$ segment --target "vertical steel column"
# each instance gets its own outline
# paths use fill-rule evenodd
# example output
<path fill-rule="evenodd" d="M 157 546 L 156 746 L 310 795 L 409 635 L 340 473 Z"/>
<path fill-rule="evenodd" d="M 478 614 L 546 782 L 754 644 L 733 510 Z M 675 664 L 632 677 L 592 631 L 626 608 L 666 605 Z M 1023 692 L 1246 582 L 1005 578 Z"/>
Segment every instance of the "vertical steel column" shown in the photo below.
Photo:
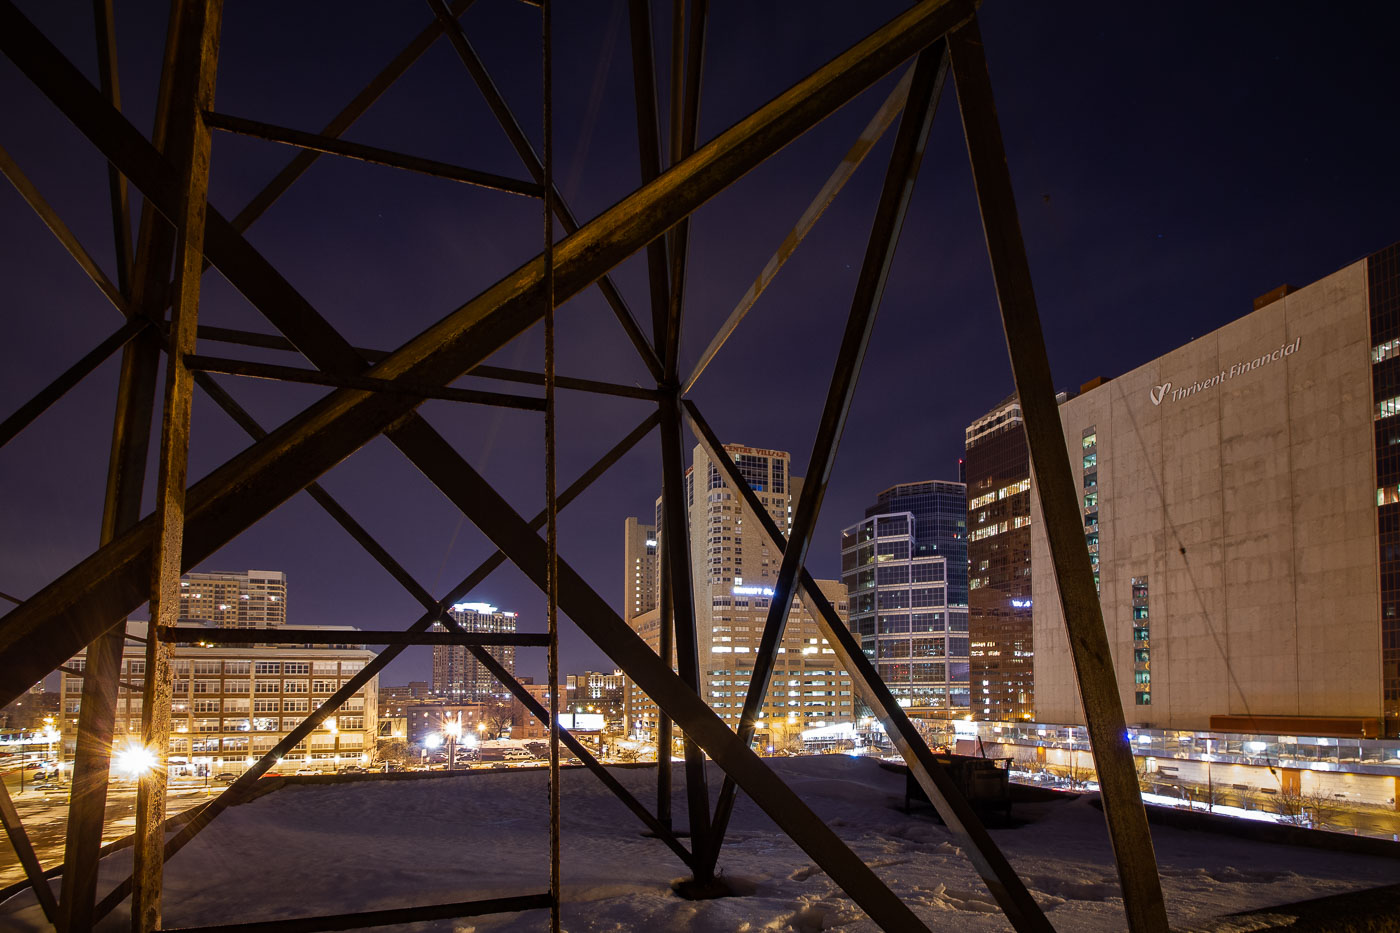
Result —
<path fill-rule="evenodd" d="M 629 0 L 630 22 L 635 106 L 637 118 L 641 180 L 644 185 L 653 181 L 661 172 L 659 127 L 650 0 Z M 646 247 L 652 317 L 653 341 L 658 357 L 664 352 L 664 338 L 669 290 L 666 259 L 666 241 L 664 236 L 655 239 Z"/>
<path fill-rule="evenodd" d="M 542 34 L 542 197 L 544 319 L 545 473 L 547 631 L 548 635 L 547 678 L 549 702 L 549 765 L 550 871 L 550 933 L 560 933 L 561 872 L 560 853 L 559 687 L 557 465 L 556 447 L 557 419 L 555 376 L 556 354 L 553 211 L 554 207 L 552 91 L 552 0 L 541 0 Z"/>
<path fill-rule="evenodd" d="M 125 638 L 125 625 L 116 626 L 88 646 L 70 794 L 62 891 L 63 929 L 72 933 L 89 930 L 96 919 L 92 916 L 109 775 L 120 664 Z M 123 353 L 102 528 L 103 545 L 139 521 L 160 349 L 154 327 L 136 338 Z"/>
<path fill-rule="evenodd" d="M 737 734 L 747 743 L 753 739 L 758 713 L 763 705 L 801 570 L 805 562 L 890 269 L 947 73 L 946 42 L 940 40 L 918 56 L 903 116 L 900 121 L 847 322 L 812 451 L 791 534 L 783 550 L 781 564 L 742 710 Z M 734 803 L 736 784 L 727 776 L 716 807 L 711 858 L 716 860 Z"/>
<path fill-rule="evenodd" d="M 650 0 L 629 0 L 635 106 L 638 126 L 639 156 L 642 184 L 650 183 L 661 174 L 661 154 Z M 669 297 L 666 239 L 664 234 L 652 240 L 646 247 L 654 348 L 658 359 L 665 354 Z M 671 719 L 657 706 L 657 820 L 669 830 L 672 824 L 672 760 L 673 731 Z M 668 665 L 673 664 L 673 609 L 666 561 L 663 528 L 657 528 L 658 559 L 661 569 L 658 612 L 659 653 Z"/>
<path fill-rule="evenodd" d="M 670 393 L 661 401 L 662 489 L 664 527 L 666 534 L 665 553 L 675 625 L 676 654 L 679 677 L 698 696 L 705 696 L 705 687 L 699 664 L 697 628 L 692 581 L 679 399 Z M 709 855 L 710 815 L 704 752 L 687 733 L 685 740 L 687 806 L 692 840 L 691 849 L 696 867 L 695 881 L 703 886 L 712 880 Z M 670 747 L 658 750 L 658 755 L 670 756 Z"/>
<path fill-rule="evenodd" d="M 170 719 L 172 646 L 161 638 L 161 628 L 178 622 L 179 588 L 183 550 L 185 495 L 193 379 L 183 360 L 194 350 L 199 304 L 211 139 L 201 113 L 212 108 L 222 0 L 175 0 L 180 6 L 178 42 L 171 88 L 170 153 L 181 174 L 180 209 L 176 222 L 175 271 L 152 551 L 152 578 L 143 711 L 143 743 L 157 765 L 141 777 L 138 790 L 133 868 L 132 928 L 139 933 L 161 928 L 161 891 L 164 857 L 164 825 Z"/>
<path fill-rule="evenodd" d="M 1152 842 L 1141 798 L 1098 596 L 1084 540 L 1078 497 L 1068 459 L 1051 375 L 978 25 L 975 17 L 949 36 L 951 59 L 970 161 L 1016 387 L 1023 411 L 1026 434 L 1053 565 L 1117 866 L 1129 927 L 1135 933 L 1165 933 L 1168 926 Z"/>
<path fill-rule="evenodd" d="M 116 257 L 118 286 L 124 295 L 130 296 L 133 274 L 133 254 L 130 213 L 126 180 L 116 166 L 108 163 L 108 176 Z M 115 109 L 121 110 L 120 86 L 117 62 L 117 48 L 112 0 L 93 0 L 100 87 L 104 96 Z"/>
<path fill-rule="evenodd" d="M 668 830 L 673 826 L 672 803 L 673 771 L 672 753 L 674 742 L 673 725 L 669 716 L 657 703 L 657 759 L 658 769 L 657 792 L 657 818 Z M 661 578 L 658 605 L 658 653 L 669 669 L 675 670 L 674 629 L 674 615 L 669 568 L 667 563 L 665 531 L 665 516 L 663 511 L 663 522 L 658 531 L 658 560 Z"/>
<path fill-rule="evenodd" d="M 120 662 L 125 640 L 125 626 L 121 624 L 90 644 L 81 700 L 65 845 L 65 866 L 60 897 L 64 931 L 72 933 L 89 930 L 97 921 L 94 906 L 112 748 Z M 122 359 L 101 533 L 103 546 L 140 520 L 161 348 L 159 331 L 153 325 L 125 347 Z M 127 312 L 134 319 L 161 320 L 166 301 L 173 236 L 168 223 L 147 203 L 142 212 L 133 269 L 122 294 L 128 299 Z M 178 44 L 179 9 L 172 4 L 152 136 L 157 147 L 164 149 L 175 54 Z M 111 67 L 109 102 L 118 107 L 111 13 L 109 0 L 93 0 L 99 23 L 99 48 L 111 45 L 104 55 Z M 115 181 L 109 176 L 120 255 L 121 230 L 127 229 L 125 177 L 113 170 Z"/>
<path fill-rule="evenodd" d="M 58 906 L 51 889 L 3 781 L 0 781 L 0 822 L 3 826 L 46 918 L 58 929 L 62 929 Z"/>
<path fill-rule="evenodd" d="M 692 0 L 685 42 L 681 42 L 681 20 L 685 5 L 684 0 L 676 0 L 673 27 L 673 56 L 679 54 L 684 44 L 684 82 L 680 82 L 681 60 L 672 60 L 672 165 L 682 161 L 694 152 L 698 127 L 704 44 L 709 0 Z M 667 382 L 676 382 L 683 309 L 690 220 L 688 216 L 679 221 L 670 234 L 670 292 L 667 316 L 667 342 L 662 356 Z"/>

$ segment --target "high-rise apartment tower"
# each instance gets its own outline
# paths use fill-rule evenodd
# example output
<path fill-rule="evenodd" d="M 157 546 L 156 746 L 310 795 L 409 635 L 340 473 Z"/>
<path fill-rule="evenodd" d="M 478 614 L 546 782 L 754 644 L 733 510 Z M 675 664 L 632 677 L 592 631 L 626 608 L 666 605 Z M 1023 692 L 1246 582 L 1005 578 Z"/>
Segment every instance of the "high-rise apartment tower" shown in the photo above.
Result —
<path fill-rule="evenodd" d="M 181 619 L 211 621 L 220 627 L 237 628 L 255 628 L 284 625 L 287 621 L 287 587 L 285 574 L 277 571 L 250 570 L 242 573 L 227 572 L 189 573 L 181 577 L 180 614 Z"/>
<path fill-rule="evenodd" d="M 461 703 L 486 703 L 509 698 L 509 693 L 485 667 L 463 645 L 434 645 L 433 650 L 433 666 L 432 689 L 434 695 Z M 494 633 L 515 633 L 517 629 L 517 613 L 504 611 L 485 603 L 466 602 L 454 605 L 448 613 L 469 632 Z M 513 676 L 515 669 L 515 650 L 513 646 L 488 646 L 485 650 Z M 433 631 L 445 630 L 440 624 L 434 622 Z"/>

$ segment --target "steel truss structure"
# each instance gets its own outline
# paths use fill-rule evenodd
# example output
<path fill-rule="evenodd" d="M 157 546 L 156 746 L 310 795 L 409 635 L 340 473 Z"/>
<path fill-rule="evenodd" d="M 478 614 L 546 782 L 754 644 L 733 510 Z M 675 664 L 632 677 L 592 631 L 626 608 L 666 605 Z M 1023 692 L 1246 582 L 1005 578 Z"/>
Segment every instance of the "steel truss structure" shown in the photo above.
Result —
<path fill-rule="evenodd" d="M 750 743 L 792 597 L 800 598 L 1013 926 L 1022 932 L 1053 929 L 1042 910 L 959 793 L 803 566 L 938 103 L 949 73 L 954 85 L 1113 843 L 1130 929 L 1166 931 L 1163 901 L 1082 531 L 972 0 L 922 0 L 708 142 L 697 139 L 708 0 L 673 0 L 667 164 L 663 166 L 651 0 L 628 0 L 641 186 L 586 223 L 575 218 L 552 179 L 550 0 L 541 2 L 544 149 L 537 154 L 458 21 L 473 0 L 431 0 L 428 26 L 317 134 L 213 111 L 222 0 L 173 0 L 155 126 L 148 138 L 121 114 L 111 0 L 95 0 L 100 83 L 94 87 L 9 0 L 0 0 L 0 49 L 108 161 L 117 281 L 110 280 L 8 155 L 0 151 L 0 169 L 124 318 L 122 326 L 0 425 L 3 445 L 118 349 L 123 353 L 100 548 L 0 619 L 0 705 L 87 648 L 65 863 L 43 871 L 2 786 L 0 816 L 47 916 L 61 931 L 86 931 L 130 895 L 134 930 L 160 929 L 162 865 L 410 644 L 461 643 L 551 729 L 551 888 L 523 897 L 237 925 L 237 929 L 318 931 L 546 907 L 559 925 L 558 743 L 563 742 L 694 875 L 694 891 L 710 892 L 735 796 L 742 789 L 884 930 L 923 930 L 925 924 L 755 755 Z M 403 631 L 361 633 L 387 649 L 222 793 L 183 818 L 166 819 L 163 768 L 140 785 L 133 875 L 98 899 L 97 870 L 125 617 L 151 602 L 142 724 L 148 746 L 164 750 L 169 732 L 172 644 L 192 634 L 176 626 L 178 577 L 303 489 L 421 604 L 424 613 Z M 542 251 L 405 345 L 389 351 L 354 348 L 244 237 L 245 231 L 324 153 L 539 198 L 542 206 Z M 702 695 L 687 535 L 663 536 L 662 653 L 653 652 L 557 552 L 556 515 L 655 428 L 660 436 L 664 527 L 685 528 L 683 443 L 688 426 L 740 491 L 783 560 L 737 734 L 709 709 Z M 898 128 L 790 538 L 770 518 L 687 393 L 871 147 L 897 119 Z M 671 828 L 669 755 L 658 763 L 658 806 L 653 814 L 557 723 L 557 696 L 544 708 L 483 647 L 501 639 L 461 632 L 446 610 L 508 560 L 548 594 L 549 634 L 515 636 L 511 643 L 548 648 L 551 685 L 557 678 L 557 611 L 569 616 L 662 709 L 662 749 L 673 721 L 684 734 L 690 847 Z M 691 213 L 884 76 L 912 60 L 912 66 L 689 374 L 678 370 Z M 446 595 L 437 599 L 316 482 L 321 473 L 383 434 L 499 549 Z M 340 140 L 340 136 L 435 42 L 445 36 L 524 163 L 525 181 Z M 521 516 L 415 409 L 427 398 L 544 412 L 547 507 L 530 521 Z M 596 285 L 656 384 L 642 389 L 554 374 L 554 308 Z M 652 408 L 634 430 L 556 496 L 553 436 L 556 388 L 638 399 Z M 284 142 L 300 151 L 232 221 L 206 203 L 213 130 Z M 254 439 L 247 449 L 186 489 L 190 405 L 198 386 Z M 216 372 L 330 386 L 334 390 L 281 425 L 265 430 L 211 375 Z M 198 324 L 200 280 L 211 264 L 264 315 L 278 334 L 237 331 Z M 652 334 L 645 334 L 608 272 L 640 250 L 646 254 Z M 543 372 L 502 369 L 484 361 L 542 320 L 546 334 Z M 141 497 L 161 353 L 167 355 L 155 510 L 143 519 Z M 194 352 L 198 341 L 297 351 L 309 366 L 276 366 Z M 450 387 L 467 373 L 545 388 L 542 398 Z M 710 811 L 705 758 L 725 772 L 717 809 Z M 200 630 L 200 640 L 246 641 L 245 632 Z M 133 242 L 128 185 L 144 197 Z M 313 637 L 258 632 L 259 641 Z M 45 879 L 62 873 L 56 902 Z"/>

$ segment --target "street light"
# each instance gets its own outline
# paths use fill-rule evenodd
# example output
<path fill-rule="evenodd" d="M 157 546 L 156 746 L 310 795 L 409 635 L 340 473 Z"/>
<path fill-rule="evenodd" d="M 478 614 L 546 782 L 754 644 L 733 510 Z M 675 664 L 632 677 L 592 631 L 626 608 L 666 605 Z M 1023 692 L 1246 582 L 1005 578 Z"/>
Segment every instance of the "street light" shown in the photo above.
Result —
<path fill-rule="evenodd" d="M 455 767 L 455 751 L 456 743 L 462 732 L 462 722 L 459 718 L 444 720 L 443 733 L 447 737 L 448 747 L 448 770 L 452 771 Z"/>
<path fill-rule="evenodd" d="M 156 768 L 158 764 L 158 756 L 150 749 L 144 745 L 133 743 L 116 752 L 113 757 L 113 767 L 121 774 L 132 779 L 136 779 Z"/>

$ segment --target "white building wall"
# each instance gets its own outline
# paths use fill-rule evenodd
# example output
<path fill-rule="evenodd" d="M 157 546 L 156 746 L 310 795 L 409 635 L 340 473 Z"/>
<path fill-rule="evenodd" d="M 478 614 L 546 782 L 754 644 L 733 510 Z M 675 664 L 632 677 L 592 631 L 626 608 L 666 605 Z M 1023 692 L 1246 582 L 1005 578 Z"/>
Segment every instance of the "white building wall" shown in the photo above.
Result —
<path fill-rule="evenodd" d="M 1063 404 L 1060 411 L 1076 480 L 1083 477 L 1079 445 L 1083 428 L 1097 428 L 1101 598 L 1127 721 L 1162 728 L 1205 729 L 1212 714 L 1300 716 L 1380 716 L 1381 708 L 1377 550 L 1370 355 L 1365 266 L 1359 262 Z M 1043 722 L 1083 723 L 1038 501 L 1033 498 L 1032 550 L 1037 718 Z M 1135 702 L 1130 579 L 1146 575 L 1149 581 L 1152 703 L 1142 707 Z M 1230 374 L 1233 367 L 1294 344 L 1297 350 L 1246 371 Z M 1159 404 L 1153 404 L 1152 392 L 1170 382 Z"/>

